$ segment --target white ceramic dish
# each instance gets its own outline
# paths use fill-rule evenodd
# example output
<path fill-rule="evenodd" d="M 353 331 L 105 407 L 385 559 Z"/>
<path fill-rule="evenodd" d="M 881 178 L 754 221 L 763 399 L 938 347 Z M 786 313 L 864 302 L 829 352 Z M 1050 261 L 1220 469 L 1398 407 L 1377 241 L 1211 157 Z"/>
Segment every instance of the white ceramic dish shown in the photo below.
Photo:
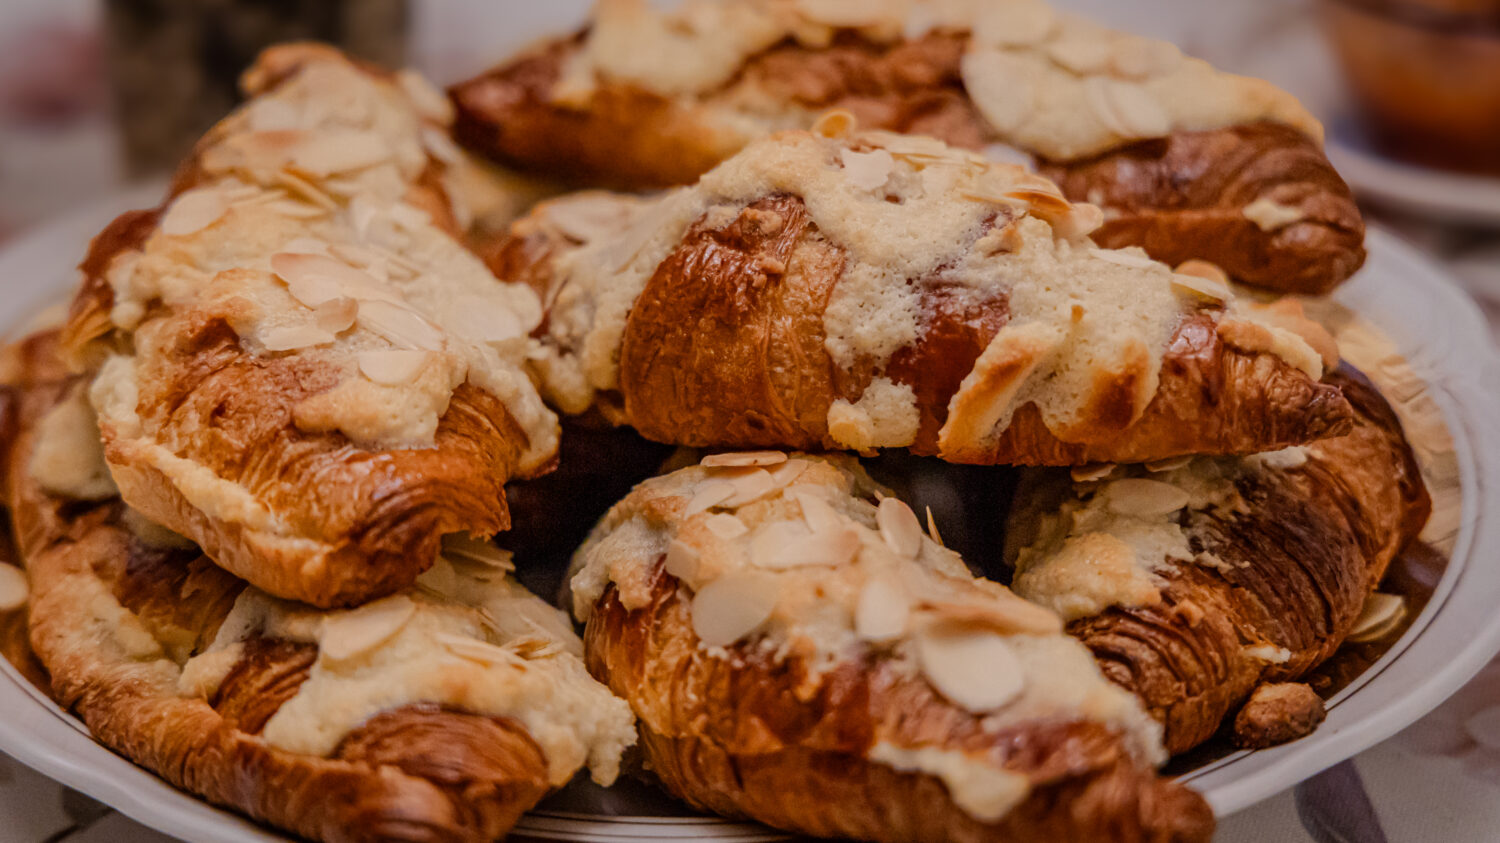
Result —
<path fill-rule="evenodd" d="M 1420 376 L 1426 379 L 1451 431 L 1461 471 L 1463 524 L 1444 577 L 1421 615 L 1394 648 L 1330 701 L 1328 720 L 1310 737 L 1276 749 L 1233 754 L 1184 775 L 1221 816 L 1252 804 L 1382 740 L 1423 715 L 1457 689 L 1500 649 L 1500 566 L 1494 563 L 1500 548 L 1500 360 L 1474 304 L 1438 267 L 1390 234 L 1371 231 L 1367 266 L 1336 296 L 1389 334 Z M 245 843 L 283 838 L 182 793 L 95 743 L 79 723 L 29 686 L 8 664 L 0 663 L 0 750 L 162 832 L 203 843 Z M 783 836 L 757 826 L 689 816 L 664 799 L 622 791 L 603 798 L 583 787 L 552 801 L 523 820 L 516 836 L 537 839 L 605 841 L 660 839 L 773 840 Z M 0 253 L 0 325 L 16 329 L 41 308 L 65 295 L 73 286 L 82 245 L 120 210 L 150 205 L 160 189 L 152 185 L 34 230 Z M 598 813 L 600 804 L 611 807 L 616 816 Z"/>

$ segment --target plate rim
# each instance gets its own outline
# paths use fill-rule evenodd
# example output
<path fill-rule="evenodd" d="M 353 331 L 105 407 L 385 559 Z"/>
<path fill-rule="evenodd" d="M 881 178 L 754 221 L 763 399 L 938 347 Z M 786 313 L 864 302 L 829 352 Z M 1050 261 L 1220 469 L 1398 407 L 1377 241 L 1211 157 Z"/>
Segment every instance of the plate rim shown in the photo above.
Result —
<path fill-rule="evenodd" d="M 1472 367 L 1442 372 L 1464 383 L 1430 382 L 1454 440 L 1460 466 L 1464 508 L 1459 536 L 1449 564 L 1461 563 L 1440 581 L 1444 597 L 1432 601 L 1398 645 L 1333 700 L 1330 722 L 1308 739 L 1273 749 L 1238 753 L 1180 777 L 1202 791 L 1219 817 L 1226 816 L 1291 786 L 1378 743 L 1423 716 L 1457 690 L 1500 650 L 1500 613 L 1480 618 L 1462 645 L 1405 694 L 1383 699 L 1379 711 L 1342 724 L 1339 710 L 1378 678 L 1385 665 L 1400 664 L 1451 607 L 1461 584 L 1479 569 L 1472 557 L 1481 546 L 1500 547 L 1500 453 L 1488 453 L 1479 442 L 1500 443 L 1500 360 L 1476 305 L 1442 266 L 1385 229 L 1373 225 L 1366 238 L 1372 264 L 1428 296 L 1430 308 L 1446 317 L 1453 329 L 1445 337 L 1418 346 L 1394 337 L 1434 367 L 1453 367 L 1452 354 L 1480 352 Z M 165 834 L 212 843 L 263 843 L 288 839 L 240 815 L 179 790 L 94 740 L 76 719 L 35 690 L 10 664 L 0 659 L 0 701 L 10 702 L 11 716 L 0 719 L 0 750 L 56 781 L 106 803 L 132 819 Z M 77 245 L 122 210 L 154 204 L 160 185 L 149 182 L 25 231 L 0 249 L 0 288 L 18 294 L 0 309 L 0 325 L 8 335 L 59 293 L 54 286 L 5 279 L 38 275 L 35 267 L 58 263 L 56 255 L 78 253 Z M 610 822 L 582 820 L 544 812 L 536 829 L 523 820 L 513 833 L 521 837 L 584 840 L 637 839 L 607 833 Z M 707 818 L 697 829 L 727 840 L 785 840 L 783 833 Z M 1357 298 L 1362 289 L 1360 273 L 1338 295 Z M 650 828 L 649 818 L 638 818 L 621 826 Z M 557 827 L 558 822 L 579 822 L 576 831 Z M 1499 572 L 1490 590 L 1500 597 Z M 1496 388 L 1493 394 L 1479 388 L 1483 381 Z M 1392 291 L 1395 279 L 1376 293 Z M 692 827 L 676 822 L 678 831 Z"/>

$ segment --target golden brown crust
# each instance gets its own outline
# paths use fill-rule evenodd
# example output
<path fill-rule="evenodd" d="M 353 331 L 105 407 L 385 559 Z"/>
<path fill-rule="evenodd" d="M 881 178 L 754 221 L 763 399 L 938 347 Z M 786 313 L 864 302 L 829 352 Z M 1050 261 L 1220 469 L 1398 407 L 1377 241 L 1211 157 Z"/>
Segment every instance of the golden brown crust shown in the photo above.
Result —
<path fill-rule="evenodd" d="M 647 606 L 627 612 L 611 586 L 595 608 L 584 636 L 591 671 L 632 704 L 641 720 L 642 744 L 654 770 L 671 792 L 698 807 L 729 816 L 743 816 L 803 834 L 887 841 L 1069 840 L 1168 841 L 1208 840 L 1214 822 L 1205 803 L 1189 790 L 1157 778 L 1128 758 L 1116 733 L 1083 721 L 1036 722 L 994 733 L 983 730 L 980 719 L 944 702 L 926 684 L 882 666 L 877 658 L 842 666 L 821 681 L 809 683 L 806 668 L 795 658 L 774 664 L 764 652 L 737 645 L 727 656 L 711 655 L 699 646 L 676 581 L 657 565 Z M 882 739 L 905 745 L 937 745 L 1004 759 L 1005 768 L 1028 777 L 1032 794 L 997 823 L 983 823 L 951 805 L 943 785 L 930 775 L 898 771 L 865 758 L 871 746 Z"/>
<path fill-rule="evenodd" d="M 256 737 L 266 721 L 306 678 L 311 646 L 254 638 L 211 702 L 178 693 L 176 666 L 210 640 L 243 585 L 193 550 L 169 550 L 147 545 L 120 525 L 123 509 L 117 500 L 93 504 L 66 501 L 43 494 L 24 468 L 37 417 L 67 389 L 65 381 L 36 382 L 17 394 L 22 405 L 20 434 L 11 440 L 7 495 L 33 585 L 31 642 L 51 672 L 53 692 L 62 705 L 77 711 L 100 741 L 177 785 L 212 801 L 308 838 L 333 841 L 486 841 L 501 835 L 547 790 L 547 766 L 537 745 L 516 722 L 412 704 L 381 713 L 345 737 L 332 757 L 326 759 L 277 750 Z M 100 615 L 113 599 L 148 632 L 152 644 L 141 649 Z"/>
<path fill-rule="evenodd" d="M 823 313 L 844 270 L 845 253 L 819 236 L 799 198 L 778 194 L 751 204 L 718 230 L 700 220 L 658 267 L 630 310 L 620 353 L 620 387 L 625 421 L 652 440 L 692 446 L 743 448 L 765 447 L 824 450 L 844 448 L 829 432 L 827 415 L 835 400 L 857 401 L 877 373 L 869 366 L 840 368 L 826 350 Z M 913 389 L 920 421 L 912 450 L 956 462 L 984 464 L 1077 464 L 1096 461 L 1141 461 L 1185 454 L 1241 453 L 1275 449 L 1348 430 L 1350 410 L 1336 387 L 1315 381 L 1272 354 L 1244 352 L 1227 344 L 1215 329 L 1214 310 L 1188 311 L 1164 351 L 1157 393 L 1138 418 L 1131 418 L 1133 380 L 1107 378 L 1102 398 L 1069 431 L 1051 431 L 1034 405 L 1022 405 L 1003 434 L 978 443 L 958 437 L 950 444 L 939 439 L 957 389 L 1010 315 L 1003 292 L 959 304 L 941 277 L 914 281 L 923 298 L 919 341 L 897 351 L 883 374 Z M 524 218 L 508 240 L 487 250 L 499 277 L 546 289 L 560 281 L 546 270 L 570 245 Z"/>
<path fill-rule="evenodd" d="M 1258 123 L 1214 130 L 1175 133 L 1162 140 L 1140 142 L 1090 159 L 1063 163 L 1043 162 L 1039 171 L 1056 181 L 1070 199 L 1094 202 L 1110 210 L 1104 226 L 1092 236 L 1102 247 L 1142 246 L 1153 258 L 1175 265 L 1194 258 L 1215 263 L 1240 282 L 1285 292 L 1315 295 L 1329 292 L 1364 264 L 1364 224 L 1351 191 L 1328 162 L 1318 144 L 1293 128 L 1273 123 Z M 1259 200 L 1284 208 L 1290 223 L 1262 225 L 1245 212 Z"/>
<path fill-rule="evenodd" d="M 504 163 L 598 184 L 637 189 L 689 183 L 754 138 L 752 117 L 732 122 L 722 116 L 739 99 L 780 104 L 777 126 L 809 125 L 818 113 L 835 108 L 850 110 L 864 127 L 935 136 L 955 146 L 979 150 L 994 137 L 965 91 L 959 66 L 967 38 L 942 32 L 883 46 L 843 31 L 822 49 L 785 42 L 750 58 L 725 90 L 706 93 L 696 100 L 669 100 L 622 82 L 602 81 L 587 106 L 559 105 L 552 96 L 564 63 L 578 50 L 579 38 L 562 39 L 454 87 L 450 92 L 458 110 L 457 137 L 466 147 Z M 1214 261 L 1241 282 L 1284 292 L 1326 293 L 1363 264 L 1363 223 L 1351 193 L 1313 139 L 1290 127 L 1260 123 L 1203 131 L 1175 131 L 1163 139 L 1130 144 L 1086 160 L 1040 164 L 1072 200 L 1100 203 L 1111 217 L 1099 240 L 1110 247 L 1138 245 L 1156 258 L 1174 265 L 1191 257 Z M 1266 231 L 1243 214 L 1258 199 L 1299 210 L 1302 220 Z"/>
<path fill-rule="evenodd" d="M 1238 483 L 1238 492 L 1249 508 L 1243 514 L 1198 512 L 1204 526 L 1192 530 L 1193 552 L 1206 552 L 1221 561 L 1217 564 L 1178 563 L 1160 571 L 1165 580 L 1159 604 L 1127 609 L 1116 606 L 1069 623 L 1068 630 L 1091 648 L 1107 677 L 1138 694 L 1164 726 L 1168 752 L 1180 753 L 1208 739 L 1261 682 L 1293 682 L 1333 654 L 1348 633 L 1393 556 L 1417 535 L 1430 508 L 1416 463 L 1390 408 L 1368 382 L 1345 368 L 1333 376 L 1356 407 L 1357 419 L 1352 433 L 1307 445 L 1307 463 L 1294 468 L 1249 474 Z M 1013 518 L 1031 519 L 1037 514 L 1022 503 Z M 1029 493 L 1023 486 L 1017 500 L 1025 501 Z"/>

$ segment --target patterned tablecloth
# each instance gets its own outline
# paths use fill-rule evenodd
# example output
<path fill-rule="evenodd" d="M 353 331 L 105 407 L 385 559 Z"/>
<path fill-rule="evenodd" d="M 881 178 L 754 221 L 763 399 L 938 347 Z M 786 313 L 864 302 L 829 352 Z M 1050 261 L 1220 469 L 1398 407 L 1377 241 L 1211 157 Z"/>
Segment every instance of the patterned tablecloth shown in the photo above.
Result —
<path fill-rule="evenodd" d="M 1462 843 L 1500 840 L 1500 664 L 1498 660 L 1439 709 L 1392 739 L 1289 790 L 1223 820 L 1217 839 L 1228 843 L 1384 843 Z M 119 187 L 122 171 L 110 129 L 98 45 L 96 0 L 7 0 L 0 8 L 0 239 L 66 207 Z M 64 788 L 0 754 L 0 840 L 21 843 L 161 843 L 169 839 L 88 798 Z M 1478 298 L 1500 337 L 1500 238 L 1493 232 L 1447 228 L 1377 210 L 1375 216 L 1446 262 Z M 416 1 L 414 58 L 440 77 L 473 70 L 473 41 L 486 37 L 474 6 L 454 0 Z M 1223 40 L 1227 24 L 1222 4 L 1177 0 L 1137 0 L 1129 5 L 1077 0 L 1117 23 L 1128 8 L 1134 28 L 1168 35 L 1196 51 L 1225 55 Z M 1257 14 L 1286 28 L 1308 12 L 1302 0 L 1256 2 Z M 471 48 L 452 49 L 453 39 L 466 37 Z M 1255 28 L 1234 26 L 1238 34 Z"/>

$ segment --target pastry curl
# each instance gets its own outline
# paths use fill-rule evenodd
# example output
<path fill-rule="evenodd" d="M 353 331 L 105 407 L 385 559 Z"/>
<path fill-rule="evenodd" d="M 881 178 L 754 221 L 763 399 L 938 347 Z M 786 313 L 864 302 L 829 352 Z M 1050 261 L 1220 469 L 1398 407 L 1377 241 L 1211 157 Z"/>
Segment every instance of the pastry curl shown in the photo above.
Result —
<path fill-rule="evenodd" d="M 32 585 L 31 643 L 50 673 L 52 693 L 107 746 L 187 791 L 315 841 L 491 840 L 504 835 L 522 813 L 588 762 L 602 783 L 614 778 L 622 749 L 635 739 L 629 708 L 588 677 L 581 658 L 581 645 L 563 615 L 509 581 L 504 553 L 474 542 L 454 547 L 412 590 L 353 611 L 322 611 L 277 601 L 221 570 L 183 539 L 147 521 L 114 497 L 84 500 L 45 491 L 29 465 L 59 429 L 38 424 L 76 389 L 76 379 L 34 382 L 6 388 L 20 410 L 4 489 Z"/>
<path fill-rule="evenodd" d="M 271 593 L 325 607 L 352 605 L 405 588 L 435 559 L 442 534 L 490 535 L 509 525 L 502 486 L 508 478 L 544 472 L 556 453 L 557 423 L 523 373 L 526 336 L 541 314 L 535 295 L 499 284 L 456 238 L 463 210 L 444 187 L 457 153 L 445 133 L 447 101 L 415 76 L 371 71 L 326 48 L 295 44 L 266 52 L 244 77 L 250 102 L 212 129 L 181 169 L 162 208 L 123 215 L 94 240 L 63 339 L 74 365 L 93 373 L 90 401 L 99 414 L 111 474 L 127 504 L 198 543 L 214 561 Z"/>
<path fill-rule="evenodd" d="M 634 706 L 647 760 L 669 790 L 697 807 L 814 835 L 888 841 L 1097 839 L 1172 841 L 1207 840 L 1214 824 L 1205 803 L 1189 790 L 1155 777 L 1149 766 L 1161 760 L 1156 729 L 1132 697 L 1109 684 L 1056 617 L 969 573 L 958 556 L 924 535 L 910 508 L 879 493 L 853 461 L 765 453 L 714 455 L 698 466 L 646 481 L 608 514 L 579 553 L 572 582 L 575 614 L 584 620 L 589 669 Z"/>
<path fill-rule="evenodd" d="M 650 200 L 591 192 L 542 204 L 486 253 L 499 277 L 535 288 L 547 307 L 533 368 L 551 403 L 568 414 L 596 410 L 654 440 L 694 446 L 872 450 L 899 447 L 965 464 L 1050 464 L 1144 460 L 1191 453 L 1243 453 L 1277 448 L 1347 431 L 1350 411 L 1336 389 L 1318 378 L 1338 354 L 1327 334 L 1286 302 L 1267 309 L 1237 301 L 1223 284 L 1173 272 L 1135 250 L 1098 250 L 1084 236 L 1099 220 L 1095 208 L 1067 203 L 1050 184 L 1011 165 L 995 165 L 933 141 L 874 132 L 836 138 L 792 131 L 756 142 L 690 187 Z"/>
<path fill-rule="evenodd" d="M 1350 369 L 1342 369 L 1333 376 L 1357 410 L 1352 433 L 1273 453 L 1235 459 L 1195 459 L 1176 465 L 1098 471 L 1081 482 L 1041 471 L 1022 481 L 1010 521 L 1007 553 L 1018 565 L 1013 587 L 1019 595 L 1057 610 L 1068 620 L 1068 631 L 1090 647 L 1107 677 L 1138 694 L 1164 727 L 1168 752 L 1180 753 L 1211 737 L 1260 684 L 1295 682 L 1331 655 L 1347 637 L 1392 558 L 1421 531 L 1430 505 L 1416 462 L 1394 414 L 1372 385 Z M 1260 722 L 1247 725 L 1246 734 L 1296 734 L 1297 728 L 1273 729 Z M 1322 713 L 1294 714 L 1310 728 Z"/>
<path fill-rule="evenodd" d="M 1100 202 L 1112 218 L 1102 235 L 1109 246 L 1137 245 L 1169 264 L 1192 258 L 1214 261 L 1242 282 L 1285 292 L 1327 292 L 1359 268 L 1363 260 L 1363 223 L 1351 193 L 1321 151 L 1322 127 L 1294 98 L 1264 82 L 1220 72 L 1164 43 L 1112 31 L 1031 0 L 1008 0 L 969 7 L 918 0 L 830 11 L 824 3 L 695 1 L 677 14 L 654 11 L 638 0 L 601 0 L 587 31 L 547 43 L 451 90 L 461 143 L 496 160 L 591 184 L 631 188 L 686 184 L 766 132 L 809 125 L 827 109 L 847 109 L 869 128 L 933 136 L 959 147 L 1032 157 L 1076 201 Z"/>

